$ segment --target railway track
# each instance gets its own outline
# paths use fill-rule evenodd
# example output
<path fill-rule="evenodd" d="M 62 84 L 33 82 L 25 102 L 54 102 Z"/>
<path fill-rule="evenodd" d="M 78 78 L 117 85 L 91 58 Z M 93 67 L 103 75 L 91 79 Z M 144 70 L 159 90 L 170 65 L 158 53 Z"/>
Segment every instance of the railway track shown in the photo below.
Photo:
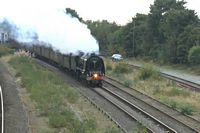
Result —
<path fill-rule="evenodd" d="M 190 89 L 197 92 L 200 92 L 200 85 L 196 83 L 183 79 L 182 78 L 171 75 L 170 75 L 166 73 L 161 72 L 161 75 L 164 77 L 174 81 L 180 84 L 180 86 L 182 86 Z"/>
<path fill-rule="evenodd" d="M 184 133 L 196 133 L 200 132 L 200 122 L 197 121 L 189 117 L 188 117 L 181 115 L 178 111 L 170 109 L 165 105 L 135 90 L 135 94 L 130 94 L 129 92 L 123 91 L 124 88 L 128 89 L 121 84 L 116 82 L 111 79 L 106 78 L 104 82 L 104 86 L 100 89 L 101 88 L 92 88 L 94 91 L 103 97 L 119 109 L 126 113 L 133 121 L 137 121 L 141 123 L 146 127 L 148 132 L 167 132 L 174 133 L 179 132 Z M 126 132 L 126 129 L 123 127 L 121 127 L 125 129 L 124 131 Z"/>
<path fill-rule="evenodd" d="M 131 118 L 136 121 L 140 122 L 142 124 L 147 128 L 147 132 L 153 133 L 156 132 L 164 132 L 173 133 L 177 133 L 176 131 L 153 116 L 151 115 L 147 112 L 141 109 L 141 108 L 134 104 L 130 102 L 126 99 L 116 93 L 111 91 L 111 90 L 106 87 L 102 87 L 102 89 L 96 90 L 96 91 L 106 99 L 117 107 L 124 112 Z"/>
<path fill-rule="evenodd" d="M 1 107 L 0 112 L 1 116 L 0 117 L 1 117 L 0 122 L 0 129 L 1 133 L 4 133 L 4 108 L 3 104 L 4 106 L 3 101 L 3 96 L 1 86 L 0 87 L 0 105 Z"/>
<path fill-rule="evenodd" d="M 179 77 L 168 74 L 164 72 L 159 72 L 162 74 L 160 75 L 166 78 L 174 81 L 178 83 L 179 83 L 179 85 L 194 91 L 199 92 L 200 92 L 200 84 L 187 80 Z M 141 69 L 142 67 L 138 65 L 128 64 L 128 65 L 132 66 L 132 67 L 137 69 Z"/>
<path fill-rule="evenodd" d="M 129 103 L 125 103 L 127 104 L 131 103 L 132 104 L 138 107 L 140 111 L 141 110 L 145 112 L 139 114 L 146 114 L 145 118 L 152 121 L 150 122 L 153 123 L 149 125 L 148 121 L 144 120 L 142 124 L 146 123 L 145 126 L 151 131 L 159 132 L 161 131 L 157 131 L 157 126 L 161 127 L 162 132 L 185 132 L 189 133 L 192 132 L 196 132 L 196 133 L 200 132 L 200 122 L 190 117 L 185 116 L 181 115 L 179 111 L 174 110 L 163 104 L 139 92 L 135 90 L 131 89 L 131 90 L 135 91 L 131 93 L 124 90 L 130 90 L 130 88 L 125 87 L 121 84 L 111 79 L 107 78 L 106 78 L 104 82 L 104 87 L 101 89 L 107 89 L 106 91 L 110 93 L 114 93 L 115 97 L 123 97 L 119 99 L 123 99 Z M 151 125 L 154 124 L 154 126 Z"/>

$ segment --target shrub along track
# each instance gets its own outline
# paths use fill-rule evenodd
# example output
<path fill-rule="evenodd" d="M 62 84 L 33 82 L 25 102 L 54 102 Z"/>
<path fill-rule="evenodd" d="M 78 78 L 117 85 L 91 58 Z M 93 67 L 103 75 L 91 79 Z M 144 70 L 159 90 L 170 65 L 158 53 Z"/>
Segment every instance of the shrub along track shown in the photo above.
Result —
<path fill-rule="evenodd" d="M 172 109 L 164 104 L 163 104 L 156 100 L 151 98 L 152 97 L 147 96 L 136 90 L 135 89 L 126 87 L 120 83 L 112 79 L 107 77 L 104 82 L 105 82 L 104 85 L 112 92 L 116 93 L 116 94 L 121 96 L 125 99 L 133 104 L 134 104 L 143 110 L 155 117 L 161 121 L 174 129 L 178 132 L 200 132 L 200 122 L 190 117 L 183 115 L 179 112 L 173 109 Z"/>
<path fill-rule="evenodd" d="M 200 92 L 200 84 L 187 80 L 179 77 L 168 74 L 164 72 L 160 72 L 161 76 L 163 76 L 163 77 L 171 80 L 176 82 L 180 84 L 180 86 L 182 86 L 189 89 L 190 90 L 198 92 Z M 138 65 L 128 64 L 129 65 L 133 68 L 137 69 L 141 69 L 142 67 Z"/>

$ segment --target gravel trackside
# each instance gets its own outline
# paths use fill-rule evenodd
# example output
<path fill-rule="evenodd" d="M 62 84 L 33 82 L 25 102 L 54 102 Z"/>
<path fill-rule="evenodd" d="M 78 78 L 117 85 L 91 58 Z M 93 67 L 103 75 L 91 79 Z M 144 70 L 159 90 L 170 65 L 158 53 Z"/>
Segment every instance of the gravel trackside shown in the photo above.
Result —
<path fill-rule="evenodd" d="M 5 124 L 5 133 L 28 133 L 29 130 L 28 125 L 28 120 L 27 113 L 20 99 L 18 92 L 18 87 L 15 82 L 15 78 L 11 76 L 4 64 L 0 61 L 0 84 L 2 87 L 4 102 L 5 121 L 4 126 Z"/>

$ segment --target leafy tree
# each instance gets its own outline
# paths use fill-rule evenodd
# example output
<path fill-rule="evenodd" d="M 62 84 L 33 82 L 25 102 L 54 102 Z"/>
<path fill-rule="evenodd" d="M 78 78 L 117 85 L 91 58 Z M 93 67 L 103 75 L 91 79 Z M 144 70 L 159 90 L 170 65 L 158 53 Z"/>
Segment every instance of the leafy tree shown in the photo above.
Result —
<path fill-rule="evenodd" d="M 196 45 L 200 45 L 200 21 L 194 10 L 188 10 L 185 6 L 186 2 L 183 0 L 179 1 L 175 0 L 155 0 L 153 5 L 150 6 L 150 12 L 148 15 L 142 14 L 137 14 L 132 20 L 132 21 L 123 26 L 119 26 L 115 23 L 110 23 L 106 20 L 100 21 L 93 21 L 89 20 L 85 22 L 88 26 L 91 31 L 91 33 L 96 39 L 99 43 L 100 48 L 100 52 L 106 54 L 116 53 L 120 53 L 127 56 L 142 57 L 149 57 L 154 60 L 164 63 L 166 62 L 173 63 L 188 63 L 189 50 Z M 75 11 L 70 10 L 67 12 L 72 12 L 73 16 L 79 17 Z"/>
<path fill-rule="evenodd" d="M 139 55 L 141 56 L 145 56 L 148 51 L 147 49 L 148 49 L 146 45 L 146 41 L 145 41 L 147 34 L 147 24 L 148 16 L 144 14 L 136 14 L 136 17 L 134 18 L 132 24 L 133 22 L 133 28 L 132 32 L 135 32 L 131 34 L 133 34 L 133 41 L 132 39 L 133 45 L 133 56 L 136 57 Z"/>
<path fill-rule="evenodd" d="M 165 21 L 161 23 L 162 26 L 161 31 L 163 31 L 166 42 L 167 47 L 164 47 L 168 49 L 169 61 L 173 63 L 182 63 L 186 61 L 185 57 L 187 57 L 187 53 L 186 55 L 188 49 L 186 49 L 188 44 L 187 44 L 184 42 L 181 43 L 183 44 L 179 44 L 178 42 L 183 39 L 179 37 L 185 30 L 187 26 L 195 24 L 198 22 L 198 19 L 194 12 L 195 11 L 184 9 L 176 10 L 178 9 L 173 9 L 169 11 L 164 15 L 165 19 L 164 19 Z"/>
<path fill-rule="evenodd" d="M 85 22 L 83 20 L 74 9 L 68 8 L 66 8 L 66 14 L 70 14 L 72 18 L 73 17 L 77 18 L 80 22 Z"/>
<path fill-rule="evenodd" d="M 190 48 L 185 42 L 181 41 L 183 39 L 179 36 L 183 36 L 183 33 L 186 34 L 185 31 L 189 25 L 196 25 L 200 22 L 197 16 L 193 10 L 189 10 L 185 8 L 184 4 L 187 2 L 183 1 L 169 0 L 162 1 L 164 0 L 156 0 L 152 6 L 151 4 L 150 10 L 151 8 L 148 21 L 148 37 L 146 40 L 149 42 L 151 46 L 149 55 L 154 58 L 158 58 L 160 60 L 164 59 L 172 63 L 183 63 L 187 62 L 187 56 L 188 48 Z"/>
<path fill-rule="evenodd" d="M 120 28 L 120 26 L 119 26 L 115 23 L 110 23 L 106 20 L 102 20 L 104 21 L 86 21 L 86 25 L 87 24 L 89 29 L 91 30 L 91 34 L 95 37 L 99 44 L 100 50 L 103 53 L 108 53 L 108 46 L 110 42 L 109 41 L 110 37 L 111 39 L 112 37 L 111 33 L 112 34 Z"/>
<path fill-rule="evenodd" d="M 197 65 L 200 64 L 200 46 L 194 46 L 189 50 L 188 59 L 191 64 Z"/>
<path fill-rule="evenodd" d="M 177 42 L 178 44 L 177 57 L 180 61 L 180 63 L 187 63 L 188 61 L 188 57 L 189 49 L 194 46 L 196 45 L 200 45 L 200 26 L 198 25 L 187 25 L 189 26 L 185 27 L 184 31 L 180 34 L 178 38 L 178 42 Z"/>

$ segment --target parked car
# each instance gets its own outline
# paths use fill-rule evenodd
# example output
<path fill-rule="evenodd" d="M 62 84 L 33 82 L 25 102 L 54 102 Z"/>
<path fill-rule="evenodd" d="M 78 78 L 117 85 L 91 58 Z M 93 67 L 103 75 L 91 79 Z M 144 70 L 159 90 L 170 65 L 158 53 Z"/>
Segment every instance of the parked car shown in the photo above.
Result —
<path fill-rule="evenodd" d="M 113 54 L 112 57 L 113 62 L 114 60 L 117 61 L 122 60 L 123 59 L 122 55 L 118 54 Z"/>

